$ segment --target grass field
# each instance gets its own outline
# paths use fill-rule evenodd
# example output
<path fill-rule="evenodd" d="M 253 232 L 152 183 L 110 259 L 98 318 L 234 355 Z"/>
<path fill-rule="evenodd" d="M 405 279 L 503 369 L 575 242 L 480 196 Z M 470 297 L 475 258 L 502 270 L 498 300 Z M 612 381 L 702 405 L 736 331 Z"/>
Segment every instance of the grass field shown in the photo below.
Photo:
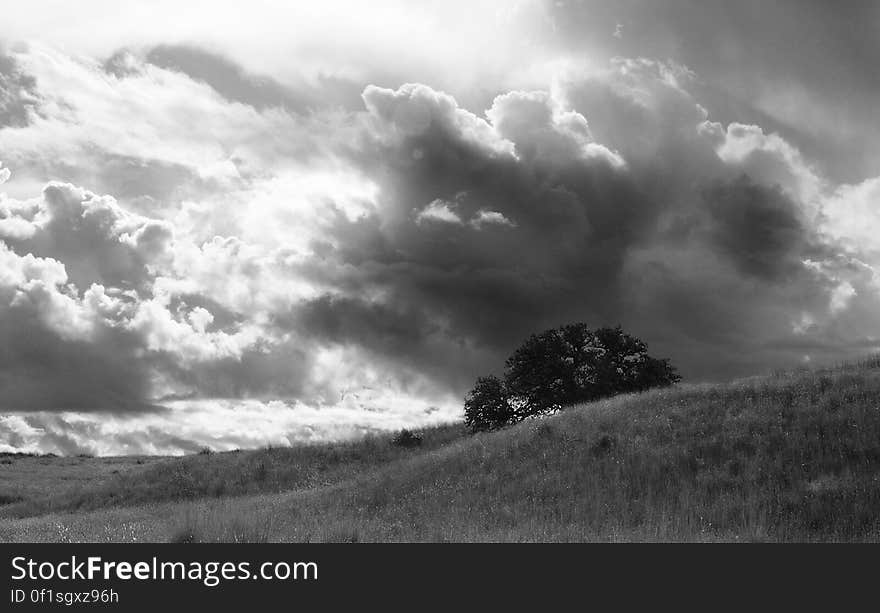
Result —
<path fill-rule="evenodd" d="M 162 459 L 90 458 L 44 458 L 5 456 L 0 467 L 0 539 L 11 541 L 455 541 L 880 541 L 880 366 L 873 362 L 827 370 L 782 374 L 721 385 L 685 385 L 573 407 L 555 416 L 525 422 L 498 432 L 471 436 L 459 424 L 426 430 L 421 448 L 392 446 L 390 436 L 341 444 L 268 449 Z"/>

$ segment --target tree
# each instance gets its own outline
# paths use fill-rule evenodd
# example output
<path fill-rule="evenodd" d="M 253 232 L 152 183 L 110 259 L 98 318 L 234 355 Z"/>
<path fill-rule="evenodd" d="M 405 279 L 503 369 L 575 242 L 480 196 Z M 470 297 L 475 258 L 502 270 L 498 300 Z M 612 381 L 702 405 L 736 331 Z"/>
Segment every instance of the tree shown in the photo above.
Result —
<path fill-rule="evenodd" d="M 515 422 L 515 415 L 503 383 L 498 377 L 491 375 L 478 378 L 474 387 L 465 400 L 465 421 L 467 425 L 473 432 L 491 430 Z"/>
<path fill-rule="evenodd" d="M 680 380 L 675 370 L 667 361 L 649 356 L 644 342 L 625 333 L 620 326 L 592 330 L 582 323 L 567 325 L 531 336 L 506 361 L 505 384 L 520 418 L 556 411 L 566 406 L 595 400 L 616 394 L 641 391 L 658 386 L 669 385 Z"/>
<path fill-rule="evenodd" d="M 491 429 L 533 416 L 553 412 L 572 405 L 595 400 L 616 394 L 641 391 L 654 387 L 670 385 L 681 379 L 667 360 L 649 356 L 644 342 L 623 332 L 622 327 L 591 329 L 581 322 L 545 331 L 530 337 L 508 358 L 503 382 L 495 377 L 481 377 L 465 403 L 466 420 L 473 430 Z"/>

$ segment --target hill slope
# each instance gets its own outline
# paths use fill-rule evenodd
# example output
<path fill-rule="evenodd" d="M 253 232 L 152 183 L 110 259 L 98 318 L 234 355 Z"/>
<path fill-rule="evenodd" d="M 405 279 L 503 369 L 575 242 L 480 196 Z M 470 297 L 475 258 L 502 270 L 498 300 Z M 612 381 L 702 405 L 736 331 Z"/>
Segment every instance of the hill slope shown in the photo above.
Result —
<path fill-rule="evenodd" d="M 574 407 L 555 416 L 526 422 L 499 432 L 463 437 L 451 434 L 433 448 L 395 452 L 381 462 L 361 464 L 359 471 L 341 470 L 332 481 L 305 481 L 286 492 L 177 502 L 141 499 L 137 506 L 114 507 L 83 513 L 64 513 L 0 521 L 0 538 L 11 540 L 66 539 L 356 541 L 388 540 L 523 541 L 588 540 L 880 540 L 880 371 L 872 364 L 829 371 L 799 373 L 716 386 L 681 386 Z"/>

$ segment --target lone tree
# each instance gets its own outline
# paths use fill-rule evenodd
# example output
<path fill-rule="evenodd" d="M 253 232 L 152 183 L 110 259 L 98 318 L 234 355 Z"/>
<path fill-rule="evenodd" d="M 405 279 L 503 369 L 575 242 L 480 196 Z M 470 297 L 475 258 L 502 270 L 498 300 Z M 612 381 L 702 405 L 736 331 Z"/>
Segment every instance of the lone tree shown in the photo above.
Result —
<path fill-rule="evenodd" d="M 507 360 L 503 382 L 496 377 L 481 377 L 465 402 L 466 423 L 475 431 L 494 429 L 529 417 L 553 412 L 574 404 L 591 401 L 617 394 L 641 391 L 654 387 L 671 385 L 681 379 L 667 360 L 649 356 L 644 342 L 623 332 L 622 327 L 590 329 L 583 323 L 567 325 L 530 336 Z"/>

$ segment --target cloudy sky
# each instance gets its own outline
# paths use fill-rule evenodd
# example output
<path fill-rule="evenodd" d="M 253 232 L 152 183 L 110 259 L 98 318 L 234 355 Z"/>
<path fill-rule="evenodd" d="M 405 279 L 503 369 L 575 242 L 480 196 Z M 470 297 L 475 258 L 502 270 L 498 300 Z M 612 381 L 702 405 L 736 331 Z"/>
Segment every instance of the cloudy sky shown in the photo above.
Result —
<path fill-rule="evenodd" d="M 463 396 L 477 375 L 501 371 L 505 357 L 527 334 L 571 321 L 621 325 L 674 362 L 688 381 L 719 380 L 864 356 L 880 347 L 880 125 L 877 119 L 880 4 L 852 1 L 841 7 L 819 0 L 694 0 L 391 2 L 247 2 L 30 0 L 0 7 L 0 448 L 63 453 L 176 453 L 337 438 L 458 418 Z"/>

